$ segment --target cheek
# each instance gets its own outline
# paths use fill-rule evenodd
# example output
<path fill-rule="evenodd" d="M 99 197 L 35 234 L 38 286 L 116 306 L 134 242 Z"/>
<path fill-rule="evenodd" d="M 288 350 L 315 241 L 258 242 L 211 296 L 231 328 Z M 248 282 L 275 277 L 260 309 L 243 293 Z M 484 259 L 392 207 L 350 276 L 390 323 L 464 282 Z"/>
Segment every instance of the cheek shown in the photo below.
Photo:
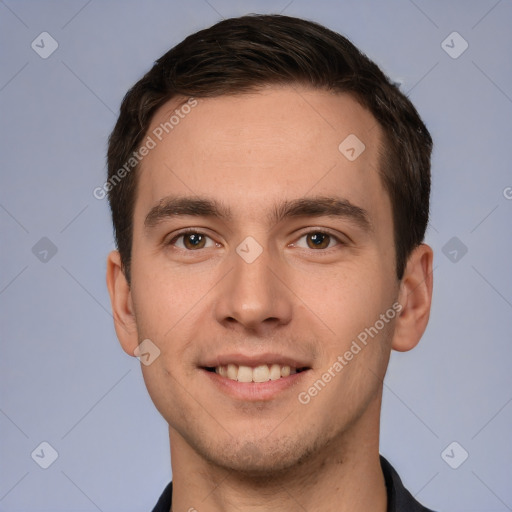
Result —
<path fill-rule="evenodd" d="M 193 363 L 194 349 L 198 341 L 198 326 L 209 324 L 213 308 L 208 292 L 213 289 L 218 277 L 213 269 L 198 272 L 191 267 L 179 269 L 168 268 L 164 265 L 158 265 L 147 256 L 147 267 L 133 266 L 133 297 L 139 340 L 149 338 L 160 350 L 159 358 L 154 363 L 161 371 L 157 374 L 147 376 L 152 379 L 159 378 L 167 380 L 178 374 L 190 374 L 195 367 Z"/>
<path fill-rule="evenodd" d="M 208 281 L 214 278 L 206 273 L 199 275 L 191 267 L 178 269 L 172 266 L 169 259 L 165 258 L 163 254 L 152 254 L 149 250 L 145 251 L 139 249 L 139 251 L 134 251 L 132 263 L 132 273 L 134 306 L 140 333 L 162 339 L 167 337 L 173 329 L 179 327 L 181 322 L 200 300 L 205 288 L 209 286 Z"/>
<path fill-rule="evenodd" d="M 394 299 L 395 287 L 387 276 L 386 269 L 381 269 L 377 256 L 360 262 L 355 261 L 334 272 L 314 273 L 304 273 L 299 281 L 294 284 L 297 294 L 309 308 L 316 319 L 324 322 L 333 335 L 336 343 L 342 343 L 350 340 L 362 330 L 371 325 L 391 306 Z"/>
<path fill-rule="evenodd" d="M 189 409 L 195 404 L 194 400 L 190 401 L 190 395 L 187 391 L 186 387 L 183 383 L 183 379 L 179 379 L 174 373 L 170 361 L 176 359 L 163 352 L 151 365 L 147 366 L 141 365 L 141 368 L 144 380 L 148 393 L 155 407 L 166 420 L 173 423 L 184 421 L 185 407 L 182 405 L 190 402 Z"/>

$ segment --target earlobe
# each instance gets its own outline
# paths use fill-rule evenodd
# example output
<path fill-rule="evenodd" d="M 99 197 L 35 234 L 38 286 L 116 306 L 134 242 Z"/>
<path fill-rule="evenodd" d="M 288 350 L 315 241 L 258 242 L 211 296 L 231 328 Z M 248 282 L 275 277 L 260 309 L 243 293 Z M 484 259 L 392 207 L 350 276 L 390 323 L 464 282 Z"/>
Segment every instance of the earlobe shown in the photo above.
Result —
<path fill-rule="evenodd" d="M 417 345 L 427 326 L 430 313 L 433 285 L 433 276 L 432 272 L 433 254 L 431 247 L 425 244 L 421 244 L 413 250 L 409 258 L 400 286 L 399 299 L 402 308 L 396 322 L 392 345 L 393 349 L 399 351 L 409 351 Z"/>
<path fill-rule="evenodd" d="M 120 255 L 118 251 L 111 251 L 108 256 L 106 277 L 107 287 L 109 292 L 116 333 L 123 350 L 133 357 L 135 348 L 138 346 L 138 338 L 137 329 L 130 287 L 127 281 L 122 268 Z"/>

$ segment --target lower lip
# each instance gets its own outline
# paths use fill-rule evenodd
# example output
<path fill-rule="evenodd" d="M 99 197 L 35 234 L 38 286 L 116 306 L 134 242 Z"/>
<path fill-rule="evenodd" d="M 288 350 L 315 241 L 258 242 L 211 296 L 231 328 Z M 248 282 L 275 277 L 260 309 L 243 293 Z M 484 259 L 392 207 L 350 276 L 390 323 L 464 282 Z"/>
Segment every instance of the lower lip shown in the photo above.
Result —
<path fill-rule="evenodd" d="M 260 383 L 250 382 L 249 383 L 236 381 L 207 370 L 200 369 L 214 385 L 224 393 L 236 399 L 247 401 L 268 401 L 273 399 L 280 393 L 292 387 L 296 386 L 304 379 L 304 375 L 310 371 L 306 370 L 285 377 Z"/>

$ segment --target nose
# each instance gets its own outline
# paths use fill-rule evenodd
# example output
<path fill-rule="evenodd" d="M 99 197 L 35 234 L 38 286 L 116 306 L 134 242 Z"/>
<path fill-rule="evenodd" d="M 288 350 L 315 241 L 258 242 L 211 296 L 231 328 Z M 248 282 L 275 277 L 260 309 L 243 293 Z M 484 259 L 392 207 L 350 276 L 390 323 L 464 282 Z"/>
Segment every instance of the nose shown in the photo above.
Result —
<path fill-rule="evenodd" d="M 263 249 L 262 253 L 253 261 L 247 260 L 234 252 L 231 259 L 232 269 L 221 282 L 217 292 L 215 311 L 216 318 L 224 327 L 237 330 L 241 333 L 250 331 L 254 334 L 264 335 L 276 328 L 288 324 L 292 317 L 293 304 L 292 300 L 293 295 L 284 282 L 284 271 L 275 257 L 274 260 L 268 250 Z"/>

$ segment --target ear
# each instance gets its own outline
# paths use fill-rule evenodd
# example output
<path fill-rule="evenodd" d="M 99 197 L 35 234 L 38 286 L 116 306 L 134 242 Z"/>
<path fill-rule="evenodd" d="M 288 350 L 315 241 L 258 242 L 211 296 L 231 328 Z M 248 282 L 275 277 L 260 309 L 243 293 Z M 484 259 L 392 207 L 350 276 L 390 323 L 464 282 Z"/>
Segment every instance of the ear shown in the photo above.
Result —
<path fill-rule="evenodd" d="M 108 256 L 107 261 L 107 267 L 106 280 L 111 302 L 115 328 L 118 339 L 124 351 L 129 355 L 134 356 L 134 351 L 138 344 L 138 335 L 131 294 L 131 290 L 123 271 L 120 255 L 118 251 L 111 251 Z"/>
<path fill-rule="evenodd" d="M 395 330 L 392 343 L 392 349 L 399 351 L 408 351 L 415 347 L 420 340 L 426 328 L 429 319 L 433 287 L 433 276 L 432 272 L 433 254 L 431 247 L 425 244 L 421 244 L 413 250 L 408 260 L 400 286 L 399 301 L 402 307 L 395 324 Z"/>

